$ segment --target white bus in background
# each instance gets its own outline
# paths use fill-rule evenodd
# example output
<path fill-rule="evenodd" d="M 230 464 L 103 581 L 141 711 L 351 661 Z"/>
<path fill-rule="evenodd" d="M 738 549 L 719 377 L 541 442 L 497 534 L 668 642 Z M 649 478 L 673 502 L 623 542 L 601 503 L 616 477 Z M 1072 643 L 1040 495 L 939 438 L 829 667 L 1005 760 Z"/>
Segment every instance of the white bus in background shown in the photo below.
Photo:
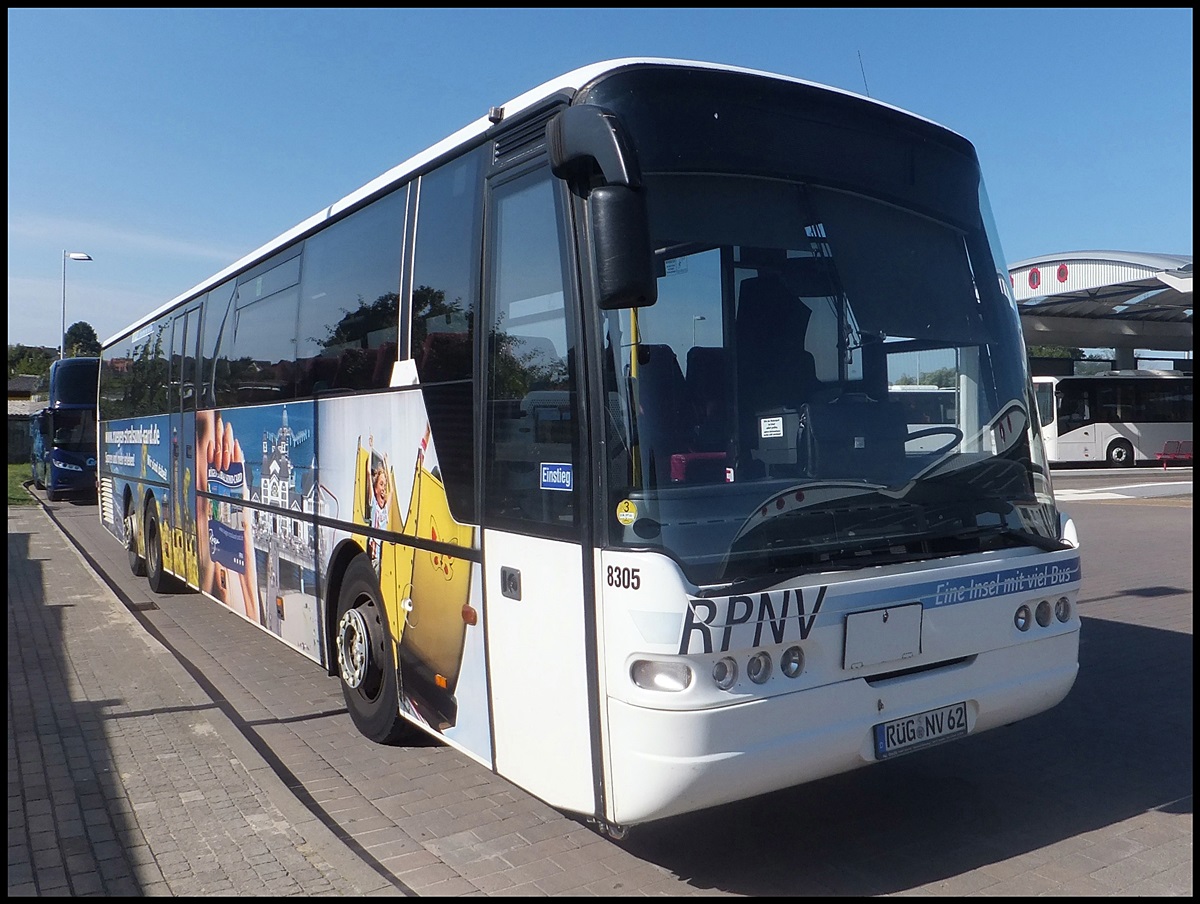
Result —
<path fill-rule="evenodd" d="M 1154 461 L 1167 442 L 1192 441 L 1193 383 L 1191 374 L 1168 371 L 1122 370 L 1089 375 L 1032 377 L 1047 456 L 1051 464 L 1102 462 L 1114 467 L 1132 466 L 1139 462 Z"/>

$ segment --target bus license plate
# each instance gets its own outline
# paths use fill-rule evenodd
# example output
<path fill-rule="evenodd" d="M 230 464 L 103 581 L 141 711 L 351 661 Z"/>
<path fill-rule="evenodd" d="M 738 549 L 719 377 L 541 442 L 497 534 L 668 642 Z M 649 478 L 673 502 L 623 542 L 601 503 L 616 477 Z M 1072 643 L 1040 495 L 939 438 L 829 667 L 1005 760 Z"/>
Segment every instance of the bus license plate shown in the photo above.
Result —
<path fill-rule="evenodd" d="M 875 759 L 880 760 L 907 753 L 950 739 L 966 735 L 968 731 L 966 702 L 962 702 L 880 724 L 874 726 Z"/>

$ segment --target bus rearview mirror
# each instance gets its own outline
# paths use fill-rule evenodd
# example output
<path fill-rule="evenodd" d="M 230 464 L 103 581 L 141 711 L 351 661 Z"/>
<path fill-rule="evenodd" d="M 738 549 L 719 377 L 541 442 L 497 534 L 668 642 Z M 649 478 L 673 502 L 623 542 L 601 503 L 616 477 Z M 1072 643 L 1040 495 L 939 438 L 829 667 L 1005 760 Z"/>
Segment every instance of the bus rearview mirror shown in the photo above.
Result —
<path fill-rule="evenodd" d="M 623 185 L 606 185 L 593 188 L 588 201 L 591 221 L 596 273 L 597 303 L 600 309 L 607 310 L 650 306 L 657 300 L 657 285 L 644 196 L 640 190 Z"/>

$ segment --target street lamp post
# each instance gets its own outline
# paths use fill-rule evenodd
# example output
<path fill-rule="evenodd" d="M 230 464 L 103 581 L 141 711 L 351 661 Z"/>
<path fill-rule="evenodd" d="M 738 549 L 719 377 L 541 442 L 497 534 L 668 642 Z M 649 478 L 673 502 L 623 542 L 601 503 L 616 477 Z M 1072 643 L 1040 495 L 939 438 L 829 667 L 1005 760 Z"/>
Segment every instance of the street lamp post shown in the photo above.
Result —
<path fill-rule="evenodd" d="M 697 323 L 701 321 L 705 321 L 706 317 L 702 315 L 694 315 L 692 319 L 693 319 L 693 347 L 697 346 L 696 345 L 696 331 Z"/>
<path fill-rule="evenodd" d="M 60 360 L 65 357 L 66 303 L 66 266 L 67 260 L 80 261 L 90 261 L 94 260 L 88 254 L 79 252 L 68 252 L 64 249 L 62 261 L 62 328 L 60 336 Z"/>

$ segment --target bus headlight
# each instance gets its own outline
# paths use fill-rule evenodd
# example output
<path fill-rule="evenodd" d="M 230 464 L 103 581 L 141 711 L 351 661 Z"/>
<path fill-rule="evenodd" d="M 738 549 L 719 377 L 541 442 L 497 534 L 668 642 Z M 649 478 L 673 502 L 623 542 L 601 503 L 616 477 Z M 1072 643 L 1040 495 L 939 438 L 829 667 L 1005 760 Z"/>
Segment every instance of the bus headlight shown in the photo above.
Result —
<path fill-rule="evenodd" d="M 738 675 L 738 668 L 735 660 L 730 657 L 724 657 L 716 662 L 713 667 L 712 676 L 717 687 L 721 690 L 728 690 L 736 683 Z"/>
<path fill-rule="evenodd" d="M 52 459 L 51 462 L 54 467 L 60 469 L 78 472 L 82 472 L 82 468 L 76 465 L 69 463 L 60 461 L 56 459 Z"/>
<path fill-rule="evenodd" d="M 1052 608 L 1049 600 L 1042 600 L 1037 606 L 1035 614 L 1037 623 L 1042 627 L 1047 627 L 1051 623 L 1052 617 Z"/>
<path fill-rule="evenodd" d="M 669 661 L 637 660 L 631 666 L 630 674 L 635 685 L 644 689 L 660 691 L 677 692 L 684 690 L 690 685 L 692 678 L 692 671 L 685 663 Z"/>
<path fill-rule="evenodd" d="M 1023 632 L 1029 629 L 1032 617 L 1032 613 L 1027 605 L 1022 605 L 1016 611 L 1014 618 L 1014 623 L 1018 630 Z"/>
<path fill-rule="evenodd" d="M 802 649 L 798 646 L 793 646 L 785 650 L 781 656 L 780 663 L 781 672 L 788 678 L 794 678 L 802 673 L 804 666 L 804 655 Z"/>
<path fill-rule="evenodd" d="M 772 664 L 770 656 L 767 652 L 763 651 L 756 654 L 749 659 L 747 666 L 747 676 L 756 684 L 764 684 L 770 677 Z"/>
<path fill-rule="evenodd" d="M 1071 611 L 1069 599 L 1065 596 L 1060 598 L 1056 601 L 1055 608 L 1055 616 L 1060 623 L 1065 623 L 1071 618 Z"/>

